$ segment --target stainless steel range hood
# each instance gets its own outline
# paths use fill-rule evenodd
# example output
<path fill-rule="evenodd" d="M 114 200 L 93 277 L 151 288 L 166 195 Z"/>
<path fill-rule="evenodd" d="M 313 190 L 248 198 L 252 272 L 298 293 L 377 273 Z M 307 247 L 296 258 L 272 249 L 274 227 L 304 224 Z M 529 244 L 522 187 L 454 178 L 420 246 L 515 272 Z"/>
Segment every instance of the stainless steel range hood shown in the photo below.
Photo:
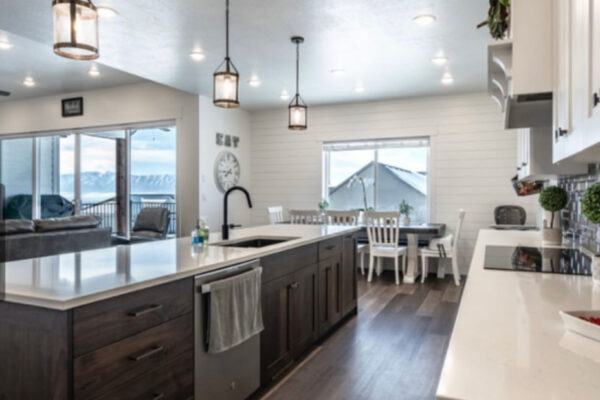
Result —
<path fill-rule="evenodd" d="M 510 97 L 506 100 L 505 121 L 505 129 L 544 127 L 552 126 L 552 92 L 545 93 L 521 94 Z"/>

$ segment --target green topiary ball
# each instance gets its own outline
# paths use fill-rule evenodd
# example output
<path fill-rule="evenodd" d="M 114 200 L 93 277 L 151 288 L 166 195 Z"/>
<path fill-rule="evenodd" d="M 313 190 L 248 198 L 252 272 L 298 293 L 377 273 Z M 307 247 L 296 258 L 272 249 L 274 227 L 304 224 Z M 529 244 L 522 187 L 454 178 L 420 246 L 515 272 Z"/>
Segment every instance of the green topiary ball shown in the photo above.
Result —
<path fill-rule="evenodd" d="M 582 200 L 582 213 L 587 217 L 589 221 L 595 224 L 600 224 L 600 183 L 596 183 L 590 187 L 586 190 Z"/>
<path fill-rule="evenodd" d="M 559 211 L 565 208 L 568 203 L 568 195 L 565 189 L 555 186 L 550 186 L 542 191 L 539 198 L 539 202 L 542 207 L 547 211 L 554 212 Z"/>

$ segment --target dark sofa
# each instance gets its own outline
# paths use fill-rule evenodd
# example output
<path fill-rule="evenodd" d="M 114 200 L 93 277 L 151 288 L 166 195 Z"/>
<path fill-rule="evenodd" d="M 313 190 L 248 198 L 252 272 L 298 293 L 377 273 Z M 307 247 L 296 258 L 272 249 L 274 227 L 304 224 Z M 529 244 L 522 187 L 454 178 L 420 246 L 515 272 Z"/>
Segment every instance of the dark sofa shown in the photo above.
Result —
<path fill-rule="evenodd" d="M 100 228 L 100 218 L 92 216 L 72 216 L 72 217 L 35 220 L 0 220 L 0 262 L 11 261 L 86 250 L 109 247 L 111 243 L 111 228 Z"/>

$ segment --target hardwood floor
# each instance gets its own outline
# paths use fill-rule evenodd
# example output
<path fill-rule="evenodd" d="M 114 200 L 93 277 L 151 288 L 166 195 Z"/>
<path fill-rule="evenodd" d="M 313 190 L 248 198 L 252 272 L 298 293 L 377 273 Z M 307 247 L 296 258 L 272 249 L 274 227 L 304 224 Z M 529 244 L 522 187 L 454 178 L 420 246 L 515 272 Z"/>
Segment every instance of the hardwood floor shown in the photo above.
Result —
<path fill-rule="evenodd" d="M 328 400 L 338 399 L 433 400 L 465 280 L 461 281 L 461 287 L 455 287 L 450 276 L 443 280 L 438 280 L 433 274 L 422 284 L 396 286 L 393 281 L 393 273 L 387 271 L 380 277 L 374 278 L 372 283 L 366 283 L 364 276 L 359 278 L 359 313 L 316 349 L 280 383 L 262 397 L 263 400 L 293 399 Z"/>

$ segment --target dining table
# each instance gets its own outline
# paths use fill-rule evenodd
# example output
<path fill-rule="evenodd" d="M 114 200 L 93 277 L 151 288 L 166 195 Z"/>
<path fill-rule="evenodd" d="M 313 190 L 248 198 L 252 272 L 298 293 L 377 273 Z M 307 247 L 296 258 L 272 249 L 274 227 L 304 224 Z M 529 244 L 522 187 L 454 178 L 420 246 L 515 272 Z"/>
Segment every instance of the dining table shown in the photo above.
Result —
<path fill-rule="evenodd" d="M 427 246 L 432 238 L 438 238 L 444 236 L 446 229 L 446 224 L 440 223 L 422 223 L 424 224 L 404 225 L 399 227 L 400 234 L 398 239 L 399 244 L 407 247 L 407 270 L 403 277 L 402 282 L 406 284 L 414 284 L 422 272 L 418 262 L 418 252 L 419 246 Z M 366 226 L 365 224 L 360 224 L 362 227 L 358 234 L 358 240 L 359 244 L 368 244 L 369 241 Z M 441 277 L 440 274 L 443 270 L 438 268 L 438 277 Z M 292 223 L 287 220 L 279 223 L 287 224 Z M 381 263 L 381 257 L 376 262 Z M 320 220 L 317 224 L 324 224 Z"/>

